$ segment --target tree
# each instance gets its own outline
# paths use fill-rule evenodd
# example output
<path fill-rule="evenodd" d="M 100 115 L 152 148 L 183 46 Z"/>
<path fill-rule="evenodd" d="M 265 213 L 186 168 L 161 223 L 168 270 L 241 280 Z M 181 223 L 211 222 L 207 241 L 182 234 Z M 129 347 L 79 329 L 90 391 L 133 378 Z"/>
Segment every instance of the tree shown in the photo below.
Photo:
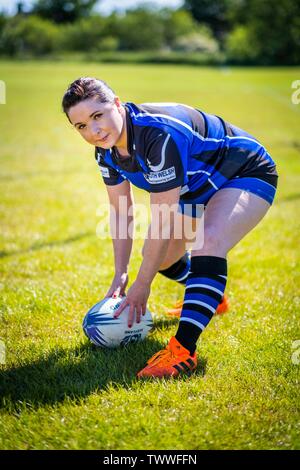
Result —
<path fill-rule="evenodd" d="M 120 41 L 120 49 L 127 50 L 152 50 L 159 49 L 163 46 L 164 40 L 164 33 L 163 20 L 160 13 L 142 6 L 133 10 L 128 10 L 124 17 L 119 18 L 117 35 Z"/>
<path fill-rule="evenodd" d="M 51 22 L 41 18 L 32 15 L 23 17 L 22 15 L 16 15 L 16 16 L 8 19 L 5 25 L 0 38 L 0 52 L 5 55 L 24 57 L 25 56 L 41 56 L 54 51 L 57 46 L 59 34 L 59 27 Z"/>
<path fill-rule="evenodd" d="M 265 65 L 278 64 L 298 65 L 300 60 L 300 0 L 281 0 L 277 2 L 273 0 L 185 0 L 185 7 L 198 22 L 208 24 L 221 45 L 221 49 L 225 47 L 230 61 L 237 63 L 253 63 Z"/>
<path fill-rule="evenodd" d="M 228 57 L 232 63 L 254 63 L 262 65 L 298 65 L 300 61 L 300 0 L 281 0 L 279 3 L 272 0 L 245 0 L 245 8 L 239 22 L 226 39 Z"/>
<path fill-rule="evenodd" d="M 300 0 L 281 0 L 279 3 L 272 0 L 247 0 L 247 17 L 246 24 L 249 30 L 249 35 L 250 41 L 255 40 L 257 44 L 257 62 L 264 65 L 277 64 L 298 65 L 300 60 Z"/>
<path fill-rule="evenodd" d="M 161 10 L 161 16 L 163 21 L 165 42 L 168 47 L 173 47 L 179 37 L 185 36 L 192 33 L 197 32 L 198 24 L 189 12 L 181 9 L 173 10 L 165 8 Z"/>
<path fill-rule="evenodd" d="M 88 18 L 83 18 L 72 24 L 65 25 L 63 28 L 62 48 L 66 50 L 81 51 L 91 52 L 97 50 L 99 45 L 105 37 L 109 36 L 109 34 L 106 30 L 106 18 L 97 15 L 93 15 Z"/>
<path fill-rule="evenodd" d="M 2 34 L 2 30 L 3 30 L 5 25 L 7 21 L 7 19 L 4 14 L 0 12 L 0 35 Z"/>
<path fill-rule="evenodd" d="M 72 23 L 79 19 L 89 16 L 93 7 L 96 4 L 97 0 L 37 0 L 35 4 L 32 9 L 31 13 L 35 14 L 41 17 L 46 19 L 51 20 L 56 23 Z"/>
<path fill-rule="evenodd" d="M 236 20 L 236 16 L 239 16 L 247 0 L 185 0 L 184 8 L 187 9 L 198 22 L 203 23 L 209 26 L 218 40 L 222 41 L 227 32 L 231 30 L 233 25 Z"/>

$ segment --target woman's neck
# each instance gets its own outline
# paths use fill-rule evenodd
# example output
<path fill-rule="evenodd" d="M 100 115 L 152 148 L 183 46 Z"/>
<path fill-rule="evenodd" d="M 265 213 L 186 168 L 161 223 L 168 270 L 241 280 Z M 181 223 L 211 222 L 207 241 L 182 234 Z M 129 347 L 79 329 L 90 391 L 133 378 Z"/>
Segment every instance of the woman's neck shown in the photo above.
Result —
<path fill-rule="evenodd" d="M 121 156 L 131 156 L 128 152 L 128 142 L 127 137 L 128 139 L 127 132 L 126 113 L 124 106 L 123 108 L 123 125 L 121 133 L 120 138 L 116 144 L 115 146 L 118 152 Z"/>

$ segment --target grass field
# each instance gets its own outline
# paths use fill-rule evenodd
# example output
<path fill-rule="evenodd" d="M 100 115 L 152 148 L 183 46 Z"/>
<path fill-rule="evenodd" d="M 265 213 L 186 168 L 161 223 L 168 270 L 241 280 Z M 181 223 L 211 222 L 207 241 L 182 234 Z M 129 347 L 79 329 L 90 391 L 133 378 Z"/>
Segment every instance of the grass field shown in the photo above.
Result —
<path fill-rule="evenodd" d="M 0 337 L 6 348 L 6 363 L 1 366 L 0 449 L 300 449 L 299 391 L 300 356 L 295 341 L 300 340 L 299 316 L 300 304 L 299 282 L 300 106 L 291 103 L 292 82 L 300 77 L 300 69 L 222 69 L 170 66 L 114 65 L 37 62 L 16 63 L 0 61 L 0 79 L 6 83 L 7 104 L 0 105 L 1 225 L 1 328 Z M 193 378 L 139 383 L 134 376 L 149 357 L 164 345 L 176 330 L 176 322 L 164 317 L 164 310 L 184 294 L 183 287 L 157 275 L 153 283 L 148 305 L 155 317 L 155 329 L 145 342 L 121 350 L 101 351 L 89 345 L 81 329 L 82 318 L 88 308 L 105 294 L 113 275 L 113 256 L 111 239 L 101 240 L 95 234 L 100 220 L 96 210 L 108 199 L 93 156 L 93 151 L 70 126 L 60 110 L 60 99 L 67 85 L 77 76 L 99 76 L 108 81 L 125 102 L 172 101 L 183 102 L 221 116 L 252 133 L 263 142 L 277 163 L 280 177 L 276 202 L 263 221 L 229 255 L 229 278 L 227 288 L 232 308 L 227 315 L 215 317 L 202 336 L 198 346 L 199 366 Z M 135 240 L 129 275 L 133 282 L 141 261 L 142 240 Z M 135 202 L 148 202 L 148 194 L 135 189 Z"/>

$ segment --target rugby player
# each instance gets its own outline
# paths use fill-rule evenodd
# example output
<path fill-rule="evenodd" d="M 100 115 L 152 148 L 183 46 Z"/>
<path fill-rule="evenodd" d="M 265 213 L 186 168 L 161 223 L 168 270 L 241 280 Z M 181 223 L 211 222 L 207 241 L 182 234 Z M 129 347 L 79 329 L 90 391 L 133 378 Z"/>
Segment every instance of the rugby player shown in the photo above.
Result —
<path fill-rule="evenodd" d="M 164 204 L 168 207 L 178 206 L 177 214 L 163 216 L 158 224 L 158 237 L 146 237 L 143 249 L 143 259 L 137 276 L 115 314 L 116 318 L 129 305 L 129 328 L 135 319 L 138 323 L 145 311 L 153 279 L 158 273 L 185 285 L 184 299 L 180 306 L 180 317 L 178 329 L 165 348 L 154 355 L 136 376 L 140 377 L 168 377 L 191 373 L 197 366 L 196 344 L 199 337 L 221 304 L 226 300 L 224 295 L 227 279 L 227 253 L 259 223 L 268 211 L 274 199 L 278 176 L 275 163 L 265 148 L 256 138 L 222 118 L 184 104 L 174 103 L 144 103 L 122 102 L 107 83 L 96 78 L 82 77 L 70 84 L 62 100 L 63 109 L 71 123 L 88 143 L 95 147 L 95 158 L 100 168 L 110 202 L 118 214 L 120 196 L 126 197 L 129 207 L 133 205 L 131 184 L 149 192 L 151 207 Z M 124 295 L 128 280 L 127 274 L 133 239 L 124 240 L 114 239 L 115 275 L 107 295 Z M 183 232 L 181 237 L 173 237 L 178 218 L 183 225 L 187 218 L 192 218 L 194 235 L 192 239 Z M 167 224 L 170 231 L 170 238 L 160 235 Z M 152 208 L 152 218 L 148 233 L 154 224 Z M 204 215 L 199 209 L 204 207 Z"/>

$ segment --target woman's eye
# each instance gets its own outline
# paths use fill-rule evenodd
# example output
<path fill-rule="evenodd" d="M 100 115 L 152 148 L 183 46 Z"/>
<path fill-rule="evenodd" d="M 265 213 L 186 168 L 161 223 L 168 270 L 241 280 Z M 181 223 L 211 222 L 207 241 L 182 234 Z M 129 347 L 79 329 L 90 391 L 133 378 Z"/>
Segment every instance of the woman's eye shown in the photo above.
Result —
<path fill-rule="evenodd" d="M 81 130 L 85 127 L 85 125 L 82 125 L 78 126 L 78 129 Z"/>
<path fill-rule="evenodd" d="M 97 118 L 102 116 L 102 114 L 100 113 L 97 114 L 93 117 Z"/>

